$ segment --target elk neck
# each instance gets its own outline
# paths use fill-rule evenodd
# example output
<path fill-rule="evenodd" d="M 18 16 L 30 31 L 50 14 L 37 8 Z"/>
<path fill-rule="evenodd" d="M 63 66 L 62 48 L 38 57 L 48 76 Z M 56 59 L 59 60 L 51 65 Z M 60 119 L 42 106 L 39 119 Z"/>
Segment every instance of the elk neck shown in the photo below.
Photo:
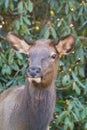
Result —
<path fill-rule="evenodd" d="M 45 95 L 46 97 L 46 93 L 48 93 L 52 96 L 56 95 L 55 90 L 55 81 L 51 81 L 53 82 L 51 83 L 47 86 L 43 86 L 45 85 L 41 83 L 42 84 L 36 84 L 35 82 L 35 84 L 31 82 L 27 81 L 26 80 L 25 91 L 26 92 L 28 93 L 26 95 L 28 96 L 29 94 L 31 98 L 36 98 L 34 99 L 40 100 L 45 97 L 43 96 Z"/>

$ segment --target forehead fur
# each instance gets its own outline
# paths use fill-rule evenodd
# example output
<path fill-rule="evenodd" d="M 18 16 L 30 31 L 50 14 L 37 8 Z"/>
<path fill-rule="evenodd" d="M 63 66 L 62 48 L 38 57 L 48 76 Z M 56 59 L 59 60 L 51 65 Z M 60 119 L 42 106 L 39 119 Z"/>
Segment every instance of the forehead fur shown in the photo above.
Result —
<path fill-rule="evenodd" d="M 43 55 L 43 54 L 45 55 L 43 56 L 48 55 L 52 52 L 57 52 L 56 49 L 55 45 L 53 41 L 54 40 L 48 39 L 41 39 L 36 41 L 35 41 L 33 45 L 31 47 L 29 51 L 29 54 L 32 55 L 40 55 L 38 54 Z"/>
<path fill-rule="evenodd" d="M 44 51 L 49 51 L 54 50 L 55 52 L 56 48 L 55 50 L 55 45 L 53 41 L 54 40 L 48 39 L 39 39 L 41 40 L 36 40 L 33 45 L 34 46 L 31 46 L 30 50 L 36 51 L 35 50 L 39 51 L 39 52 L 43 50 Z"/>
<path fill-rule="evenodd" d="M 37 45 L 48 45 L 53 44 L 53 40 L 49 39 L 39 39 L 41 40 L 36 40 L 35 43 Z"/>

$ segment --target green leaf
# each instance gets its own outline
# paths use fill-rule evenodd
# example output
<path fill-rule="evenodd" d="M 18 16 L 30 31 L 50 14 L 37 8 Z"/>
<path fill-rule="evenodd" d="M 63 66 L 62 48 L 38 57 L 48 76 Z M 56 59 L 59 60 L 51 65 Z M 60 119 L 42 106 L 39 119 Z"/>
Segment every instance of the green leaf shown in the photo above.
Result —
<path fill-rule="evenodd" d="M 65 121 L 64 130 L 68 130 L 68 128 L 71 130 L 73 130 L 74 126 L 74 124 L 70 119 L 69 117 L 66 117 L 64 123 Z"/>
<path fill-rule="evenodd" d="M 26 17 L 23 17 L 24 22 L 28 25 L 32 25 L 31 24 L 30 20 Z"/>
<path fill-rule="evenodd" d="M 22 65 L 22 61 L 19 59 L 18 58 L 17 63 L 20 67 Z"/>
<path fill-rule="evenodd" d="M 19 71 L 19 65 L 18 67 L 17 63 L 14 62 L 13 66 L 12 67 L 13 70 L 18 71 Z"/>
<path fill-rule="evenodd" d="M 8 80 L 3 77 L 0 77 L 0 80 L 6 83 L 7 81 Z"/>
<path fill-rule="evenodd" d="M 22 13 L 23 11 L 23 1 L 21 1 L 20 3 L 19 1 L 18 8 L 18 13 Z"/>
<path fill-rule="evenodd" d="M 73 115 L 75 121 L 76 119 L 77 123 L 79 120 L 76 114 L 72 111 L 72 115 Z"/>
<path fill-rule="evenodd" d="M 10 75 L 11 74 L 11 70 L 10 66 L 7 65 L 6 68 L 6 74 Z"/>
<path fill-rule="evenodd" d="M 47 23 L 41 30 L 40 33 L 40 37 L 44 38 L 44 35 L 48 27 Z"/>
<path fill-rule="evenodd" d="M 12 85 L 13 81 L 13 78 L 12 80 L 7 82 L 6 85 L 6 87 L 8 87 Z"/>
<path fill-rule="evenodd" d="M 48 38 L 50 34 L 50 32 L 48 28 L 47 28 L 46 32 L 44 34 L 44 38 L 47 39 L 48 39 Z"/>
<path fill-rule="evenodd" d="M 2 68 L 2 73 L 3 75 L 6 74 L 10 75 L 11 73 L 11 68 L 6 64 L 4 64 Z"/>
<path fill-rule="evenodd" d="M 73 71 L 72 72 L 72 76 L 75 81 L 83 88 L 84 88 L 86 87 L 82 84 Z"/>
<path fill-rule="evenodd" d="M 68 74 L 64 76 L 62 80 L 63 85 L 64 85 L 68 82 L 70 81 L 70 76 Z"/>
<path fill-rule="evenodd" d="M 4 88 L 2 84 L 0 82 L 0 93 L 3 92 Z"/>
<path fill-rule="evenodd" d="M 3 1 L 1 0 L 0 2 L 0 6 L 1 6 L 6 2 L 3 0 Z"/>
<path fill-rule="evenodd" d="M 13 1 L 10 1 L 10 5 L 9 5 L 11 10 L 14 10 L 14 6 Z"/>
<path fill-rule="evenodd" d="M 13 55 L 11 53 L 8 58 L 8 64 L 12 64 L 14 61 Z"/>
<path fill-rule="evenodd" d="M 14 23 L 15 28 L 18 30 L 20 29 L 20 21 L 16 20 Z"/>
<path fill-rule="evenodd" d="M 5 0 L 5 7 L 8 8 L 9 4 L 9 0 Z"/>
<path fill-rule="evenodd" d="M 79 68 L 79 74 L 81 77 L 85 77 L 85 73 L 84 69 L 85 71 L 84 66 L 80 67 Z"/>
<path fill-rule="evenodd" d="M 18 59 L 19 58 L 21 60 L 23 60 L 23 57 L 21 53 L 17 52 L 15 52 Z"/>
<path fill-rule="evenodd" d="M 55 30 L 52 26 L 51 29 L 50 27 L 51 33 L 54 39 L 58 38 L 57 37 L 57 35 Z"/>
<path fill-rule="evenodd" d="M 80 91 L 81 93 L 79 86 L 78 87 L 75 81 L 73 84 L 73 89 L 76 91 L 77 95 L 80 95 Z"/>
<path fill-rule="evenodd" d="M 60 27 L 62 23 L 62 21 L 60 19 L 57 24 L 57 27 Z"/>
<path fill-rule="evenodd" d="M 19 20 L 19 28 L 21 24 L 22 26 L 23 24 L 23 17 L 21 16 Z"/>
<path fill-rule="evenodd" d="M 63 121 L 65 117 L 66 117 L 68 112 L 67 111 L 63 111 L 58 117 L 57 120 L 57 124 L 58 124 L 62 121 Z"/>
<path fill-rule="evenodd" d="M 81 47 L 77 49 L 76 54 L 76 59 L 79 59 L 79 57 L 81 61 L 84 62 L 84 52 L 83 47 L 82 49 Z"/>
<path fill-rule="evenodd" d="M 33 12 L 33 3 L 29 0 L 27 8 L 31 14 L 32 10 Z"/>
<path fill-rule="evenodd" d="M 83 10 L 83 6 L 81 6 L 78 14 L 79 16 L 82 15 Z"/>
<path fill-rule="evenodd" d="M 69 12 L 69 6 L 70 5 L 66 4 L 65 9 L 66 14 L 70 13 Z"/>
<path fill-rule="evenodd" d="M 87 116 L 87 107 L 84 107 L 83 111 L 81 113 L 81 118 L 82 120 L 86 118 Z"/>
<path fill-rule="evenodd" d="M 87 123 L 85 123 L 84 128 L 84 130 L 87 130 Z"/>

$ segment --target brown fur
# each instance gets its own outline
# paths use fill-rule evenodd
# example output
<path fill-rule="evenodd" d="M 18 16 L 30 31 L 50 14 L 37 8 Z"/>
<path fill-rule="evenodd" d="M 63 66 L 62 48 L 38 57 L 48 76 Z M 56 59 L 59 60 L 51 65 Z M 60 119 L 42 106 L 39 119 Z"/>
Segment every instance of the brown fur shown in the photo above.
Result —
<path fill-rule="evenodd" d="M 29 77 L 30 79 L 29 71 L 28 73 L 28 77 L 24 86 L 11 88 L 7 90 L 0 95 L 0 130 L 49 130 L 48 125 L 49 127 L 50 122 L 52 119 L 53 112 L 55 104 L 56 95 L 55 88 L 55 80 L 57 73 L 57 61 L 59 56 L 64 54 L 67 52 L 67 48 L 66 48 L 68 45 L 65 46 L 69 40 L 71 47 L 70 49 L 70 45 L 68 49 L 72 50 L 72 44 L 74 43 L 74 39 L 72 35 L 68 36 L 65 40 L 65 45 L 64 42 L 63 43 L 64 45 L 61 46 L 60 44 L 61 42 L 56 46 L 53 45 L 53 41 L 51 40 L 39 40 L 35 42 L 35 44 L 28 48 L 28 47 L 27 43 L 17 36 L 12 33 L 9 33 L 7 37 L 8 41 L 12 44 L 11 46 L 22 52 L 27 54 L 29 58 L 29 68 L 33 66 L 36 67 L 40 67 L 41 69 L 41 75 L 39 74 L 36 75 L 36 77 L 41 76 L 41 82 L 39 83 L 35 81 L 29 82 Z M 53 57 L 52 59 L 52 53 L 56 54 L 56 57 Z M 22 44 L 26 44 L 25 46 Z M 64 46 L 64 50 L 63 49 Z M 60 51 L 59 49 L 60 47 Z"/>

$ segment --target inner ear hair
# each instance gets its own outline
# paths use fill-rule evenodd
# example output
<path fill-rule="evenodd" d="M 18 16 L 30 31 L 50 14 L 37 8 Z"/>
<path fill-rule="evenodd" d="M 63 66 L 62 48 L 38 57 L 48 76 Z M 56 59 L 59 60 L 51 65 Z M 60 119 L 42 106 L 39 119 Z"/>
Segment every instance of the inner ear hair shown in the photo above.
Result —
<path fill-rule="evenodd" d="M 9 32 L 7 35 L 6 39 L 8 40 L 6 41 L 10 41 L 8 37 L 10 34 L 14 36 L 22 41 L 25 41 L 29 46 L 29 42 L 28 41 L 24 39 L 20 36 L 12 32 Z M 16 49 L 16 48 L 15 47 L 15 49 Z"/>
<path fill-rule="evenodd" d="M 61 41 L 71 36 L 74 38 L 74 42 L 75 40 L 75 36 L 73 34 L 69 34 L 65 36 L 63 36 L 59 38 L 57 44 L 60 40 Z"/>
<path fill-rule="evenodd" d="M 8 33 L 6 38 L 12 48 L 22 53 L 25 53 L 26 54 L 29 49 L 30 45 L 29 47 L 28 42 L 21 37 L 16 34 L 12 33 L 14 32 L 10 32 Z"/>
<path fill-rule="evenodd" d="M 66 50 L 66 54 L 69 54 L 72 50 L 73 52 L 74 46 L 73 44 L 71 48 Z"/>

